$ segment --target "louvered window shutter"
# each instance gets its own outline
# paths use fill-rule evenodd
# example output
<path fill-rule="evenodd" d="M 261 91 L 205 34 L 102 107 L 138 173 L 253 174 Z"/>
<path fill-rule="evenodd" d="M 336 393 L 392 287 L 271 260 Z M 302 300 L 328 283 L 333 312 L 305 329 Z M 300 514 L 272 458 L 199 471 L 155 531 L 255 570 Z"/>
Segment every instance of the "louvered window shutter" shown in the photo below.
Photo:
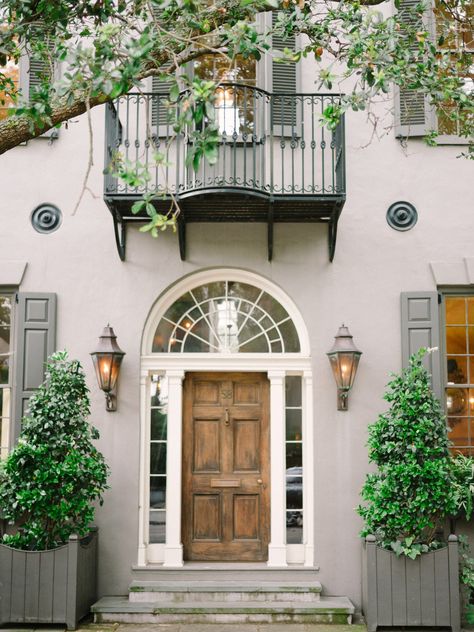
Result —
<path fill-rule="evenodd" d="M 21 420 L 26 411 L 29 399 L 45 378 L 45 364 L 49 355 L 55 351 L 56 343 L 56 295 L 49 293 L 19 293 L 15 319 L 15 325 L 17 333 L 17 340 L 15 358 L 15 385 L 13 418 L 14 420 L 13 435 L 15 443 L 18 438 L 21 428 Z"/>
<path fill-rule="evenodd" d="M 426 355 L 424 359 L 425 365 L 431 375 L 433 390 L 438 398 L 442 400 L 441 374 L 439 309 L 437 292 L 402 292 L 401 297 L 401 322 L 402 344 L 402 365 L 404 369 L 408 366 L 410 356 L 422 347 L 428 348 L 437 347 L 436 351 Z"/>
<path fill-rule="evenodd" d="M 158 77 L 152 77 L 152 92 L 153 94 L 152 101 L 151 122 L 154 130 L 158 129 L 158 134 L 161 136 L 171 134 L 171 127 L 168 102 L 170 90 L 173 82 L 160 80 Z"/>
<path fill-rule="evenodd" d="M 273 94 L 271 118 L 275 133 L 290 134 L 292 130 L 296 125 L 296 107 L 295 100 L 277 95 L 282 93 L 289 94 L 294 94 L 297 90 L 297 67 L 296 63 L 286 63 L 278 62 L 272 59 L 271 67 L 272 75 L 272 90 Z M 274 34 L 272 37 L 272 48 L 277 51 L 282 51 L 286 48 L 292 50 L 296 50 L 296 36 L 285 38 L 279 35 Z M 272 28 L 276 23 L 277 17 L 276 13 L 272 13 Z"/>
<path fill-rule="evenodd" d="M 397 137 L 418 137 L 423 136 L 427 133 L 431 119 L 431 115 L 429 105 L 426 98 L 420 91 L 401 86 L 395 88 L 395 132 Z M 408 25 L 417 27 L 417 30 L 422 30 L 424 26 L 422 17 L 415 16 L 410 12 L 419 4 L 419 0 L 400 0 L 399 16 L 400 22 Z"/>
<path fill-rule="evenodd" d="M 45 77 L 53 80 L 54 76 L 51 71 L 51 68 L 47 62 L 43 60 L 34 59 L 28 54 L 20 67 L 20 73 L 25 76 L 21 76 L 21 82 L 23 94 L 28 96 L 28 99 L 31 99 L 36 87 L 39 86 Z M 41 134 L 41 137 L 50 138 L 57 138 L 59 130 L 57 128 L 53 128 Z M 44 27 L 40 29 L 39 28 L 37 37 L 44 37 Z"/>

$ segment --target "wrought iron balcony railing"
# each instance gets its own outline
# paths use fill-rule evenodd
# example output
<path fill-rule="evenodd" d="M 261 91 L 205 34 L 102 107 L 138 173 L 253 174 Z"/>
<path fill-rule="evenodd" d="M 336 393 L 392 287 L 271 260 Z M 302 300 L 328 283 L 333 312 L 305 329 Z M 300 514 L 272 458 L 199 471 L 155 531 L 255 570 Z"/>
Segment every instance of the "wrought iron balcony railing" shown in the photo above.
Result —
<path fill-rule="evenodd" d="M 320 124 L 320 116 L 327 106 L 338 102 L 338 96 L 329 94 L 273 94 L 255 87 L 237 84 L 223 84 L 218 88 L 212 114 L 219 133 L 217 161 L 211 166 L 204 158 L 196 171 L 191 164 L 193 142 L 190 129 L 176 133 L 172 122 L 177 110 L 170 107 L 168 95 L 153 93 L 130 93 L 107 105 L 104 198 L 113 214 L 119 250 L 124 257 L 125 223 L 145 219 L 131 214 L 132 203 L 145 193 L 157 193 L 154 204 L 158 210 L 165 210 L 171 197 L 177 198 L 181 207 L 180 253 L 184 256 L 184 228 L 187 221 L 267 221 L 271 225 L 274 221 L 289 222 L 325 222 L 329 224 L 330 258 L 334 255 L 337 221 L 345 199 L 345 157 L 344 118 L 332 132 Z M 146 179 L 136 186 L 126 183 L 117 177 L 115 167 L 119 159 L 124 164 L 134 164 L 141 175 L 146 174 Z M 161 164 L 156 164 L 156 153 L 161 155 Z M 178 101 L 177 108 L 185 106 L 183 101 Z"/>

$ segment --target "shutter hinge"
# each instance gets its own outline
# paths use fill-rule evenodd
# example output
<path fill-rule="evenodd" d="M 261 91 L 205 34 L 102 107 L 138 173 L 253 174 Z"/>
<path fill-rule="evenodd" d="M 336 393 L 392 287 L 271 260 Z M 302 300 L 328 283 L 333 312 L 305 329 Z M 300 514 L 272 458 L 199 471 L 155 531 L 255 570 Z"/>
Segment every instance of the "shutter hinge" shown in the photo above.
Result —
<path fill-rule="evenodd" d="M 15 303 L 18 304 L 19 302 L 19 296 L 17 291 L 15 294 Z"/>
<path fill-rule="evenodd" d="M 442 294 L 440 293 L 438 293 L 438 304 L 440 305 L 442 302 Z"/>

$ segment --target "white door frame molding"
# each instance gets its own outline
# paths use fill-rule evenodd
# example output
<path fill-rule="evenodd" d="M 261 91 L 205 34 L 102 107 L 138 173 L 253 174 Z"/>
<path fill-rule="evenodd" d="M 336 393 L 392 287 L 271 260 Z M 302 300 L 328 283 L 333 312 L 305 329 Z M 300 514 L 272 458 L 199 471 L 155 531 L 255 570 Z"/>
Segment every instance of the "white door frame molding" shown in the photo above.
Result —
<path fill-rule="evenodd" d="M 138 566 L 143 567 L 152 564 L 161 564 L 166 567 L 178 568 L 183 566 L 183 549 L 181 539 L 182 465 L 182 385 L 186 372 L 266 372 L 270 382 L 270 450 L 271 499 L 270 536 L 268 566 L 284 568 L 289 562 L 309 566 L 314 566 L 314 489 L 312 376 L 308 336 L 303 320 L 296 307 L 283 291 L 272 283 L 252 273 L 234 269 L 220 269 L 200 272 L 187 277 L 176 284 L 158 300 L 151 310 L 143 333 L 140 381 L 140 468 Z M 252 354 L 248 353 L 151 353 L 153 337 L 160 318 L 173 302 L 191 289 L 207 282 L 229 279 L 252 284 L 266 291 L 282 304 L 294 322 L 300 339 L 301 353 Z M 148 523 L 149 501 L 150 390 L 152 374 L 161 374 L 168 379 L 167 495 L 166 504 L 166 542 L 162 544 L 149 544 L 149 527 Z M 285 375 L 301 375 L 303 391 L 303 472 L 304 476 L 303 495 L 303 544 L 286 544 Z"/>

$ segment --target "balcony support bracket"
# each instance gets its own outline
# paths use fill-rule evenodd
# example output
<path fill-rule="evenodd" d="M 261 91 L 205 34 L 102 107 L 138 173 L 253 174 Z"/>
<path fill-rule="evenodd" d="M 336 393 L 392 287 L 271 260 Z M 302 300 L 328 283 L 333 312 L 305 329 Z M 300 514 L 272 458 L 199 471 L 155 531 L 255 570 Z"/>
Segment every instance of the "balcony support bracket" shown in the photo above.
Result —
<path fill-rule="evenodd" d="M 331 262 L 333 262 L 336 246 L 337 232 L 338 216 L 337 212 L 330 220 L 328 224 L 328 238 L 329 260 Z"/>
<path fill-rule="evenodd" d="M 180 257 L 183 262 L 186 258 L 186 223 L 183 209 L 181 208 L 180 212 L 177 219 L 177 224 L 179 247 Z"/>
<path fill-rule="evenodd" d="M 125 261 L 126 249 L 126 224 L 120 216 L 116 212 L 112 212 L 113 221 L 114 225 L 114 232 L 117 250 L 121 261 Z"/>
<path fill-rule="evenodd" d="M 269 205 L 267 225 L 267 234 L 268 256 L 268 261 L 271 262 L 273 258 L 274 234 L 274 215 L 273 200 L 270 200 Z"/>

